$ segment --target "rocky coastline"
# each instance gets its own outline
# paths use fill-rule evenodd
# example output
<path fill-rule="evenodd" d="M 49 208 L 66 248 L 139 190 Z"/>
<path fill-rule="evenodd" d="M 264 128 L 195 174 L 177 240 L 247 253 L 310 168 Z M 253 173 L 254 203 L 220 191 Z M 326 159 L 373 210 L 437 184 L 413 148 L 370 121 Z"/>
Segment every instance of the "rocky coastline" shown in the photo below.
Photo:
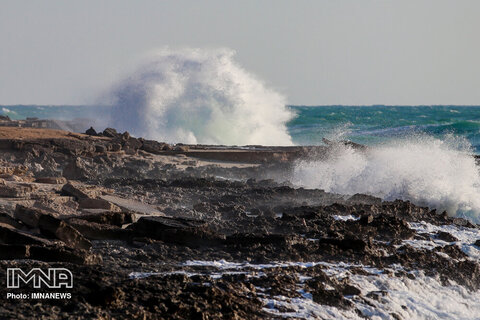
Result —
<path fill-rule="evenodd" d="M 383 286 L 393 281 L 406 285 L 423 284 L 433 292 L 441 292 L 442 288 L 459 290 L 475 301 L 480 291 L 480 228 L 469 221 L 400 200 L 389 202 L 371 196 L 359 194 L 348 196 L 295 187 L 288 182 L 292 164 L 299 159 L 328 157 L 330 144 L 324 147 L 239 147 L 171 144 L 139 138 L 108 128 L 99 134 L 92 128 L 81 134 L 59 130 L 12 127 L 0 127 L 0 287 L 1 293 L 0 318 L 5 319 L 196 319 L 359 318 L 408 319 L 418 311 L 407 302 L 396 305 L 400 298 Z M 60 290 L 71 293 L 71 299 L 7 299 L 7 292 L 31 292 L 31 288 L 10 289 L 5 286 L 7 268 L 68 268 L 74 276 L 74 288 Z M 44 291 L 58 292 L 59 288 Z"/>

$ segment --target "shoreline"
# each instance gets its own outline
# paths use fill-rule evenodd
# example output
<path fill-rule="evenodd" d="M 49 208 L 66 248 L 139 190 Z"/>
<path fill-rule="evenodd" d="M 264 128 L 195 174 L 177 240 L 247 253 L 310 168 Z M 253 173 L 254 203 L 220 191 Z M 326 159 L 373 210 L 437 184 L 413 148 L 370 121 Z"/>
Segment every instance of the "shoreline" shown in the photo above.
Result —
<path fill-rule="evenodd" d="M 406 296 L 404 301 L 391 286 L 392 282 L 423 285 L 426 292 L 444 294 L 449 290 L 466 290 L 471 296 L 454 296 L 464 303 L 472 304 L 480 295 L 480 227 L 467 220 L 448 216 L 406 201 L 388 201 L 362 194 L 347 196 L 311 189 L 298 188 L 283 182 L 295 159 L 328 154 L 328 147 L 235 147 L 171 144 L 138 138 L 108 128 L 102 133 L 79 134 L 47 129 L 0 127 L 0 265 L 1 281 L 5 282 L 7 268 L 64 267 L 72 271 L 75 287 L 62 291 L 71 293 L 71 299 L 35 299 L 7 299 L 7 293 L 30 293 L 32 288 L 13 290 L 0 285 L 3 302 L 0 308 L 1 318 L 43 316 L 63 318 L 67 315 L 86 319 L 91 317 L 148 319 L 165 318 L 220 318 L 345 317 L 377 315 L 395 318 L 407 318 L 413 314 L 406 301 L 416 296 Z M 458 316 L 462 310 L 452 310 Z M 41 292 L 60 292 L 46 289 Z"/>

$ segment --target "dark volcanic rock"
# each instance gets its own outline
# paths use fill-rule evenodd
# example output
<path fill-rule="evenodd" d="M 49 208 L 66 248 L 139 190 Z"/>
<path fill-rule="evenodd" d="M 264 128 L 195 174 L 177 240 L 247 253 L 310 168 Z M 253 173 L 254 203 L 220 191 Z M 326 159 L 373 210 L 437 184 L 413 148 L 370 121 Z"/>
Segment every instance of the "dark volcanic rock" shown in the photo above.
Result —
<path fill-rule="evenodd" d="M 97 136 L 98 135 L 96 131 L 93 127 L 90 127 L 90 128 L 86 130 L 85 134 L 93 136 Z"/>
<path fill-rule="evenodd" d="M 128 228 L 137 234 L 168 242 L 176 243 L 184 245 L 194 246 L 221 243 L 225 237 L 216 233 L 209 229 L 204 221 L 182 218 L 175 218 L 154 216 L 152 217 L 142 217 L 135 223 L 129 226 Z"/>
<path fill-rule="evenodd" d="M 103 136 L 112 138 L 116 138 L 117 137 L 121 135 L 114 129 L 112 128 L 106 128 L 103 132 Z"/>

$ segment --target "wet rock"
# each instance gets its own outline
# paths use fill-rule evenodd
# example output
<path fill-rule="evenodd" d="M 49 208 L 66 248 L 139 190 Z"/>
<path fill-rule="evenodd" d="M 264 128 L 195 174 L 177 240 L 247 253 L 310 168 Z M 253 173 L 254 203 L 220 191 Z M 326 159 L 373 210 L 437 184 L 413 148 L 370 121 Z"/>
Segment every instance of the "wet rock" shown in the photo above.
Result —
<path fill-rule="evenodd" d="M 440 231 L 436 233 L 436 237 L 441 240 L 448 242 L 455 242 L 459 240 L 454 236 L 448 232 Z"/>
<path fill-rule="evenodd" d="M 326 244 L 335 246 L 343 250 L 364 251 L 368 246 L 368 245 L 364 240 L 356 238 L 337 239 L 333 238 L 321 238 L 323 239 L 319 239 L 319 243 L 322 244 Z"/>
<path fill-rule="evenodd" d="M 349 198 L 348 201 L 349 203 L 366 204 L 381 204 L 382 200 L 383 199 L 372 196 L 363 194 L 359 194 L 357 193 Z"/>

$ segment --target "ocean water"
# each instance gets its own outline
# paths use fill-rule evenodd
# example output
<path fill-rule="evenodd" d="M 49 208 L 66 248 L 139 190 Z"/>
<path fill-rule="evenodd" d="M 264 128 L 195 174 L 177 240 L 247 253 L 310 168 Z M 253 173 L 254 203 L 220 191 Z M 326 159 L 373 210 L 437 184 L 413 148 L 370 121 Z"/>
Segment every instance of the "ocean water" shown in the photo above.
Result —
<path fill-rule="evenodd" d="M 465 139 L 471 145 L 473 152 L 480 154 L 480 106 L 322 106 L 316 107 L 294 106 L 290 107 L 296 112 L 296 117 L 288 123 L 288 130 L 295 144 L 304 145 L 315 145 L 320 144 L 323 137 L 334 139 L 344 139 L 367 145 L 375 145 L 387 143 L 391 140 L 395 140 L 421 134 L 425 134 L 436 138 L 443 139 L 447 136 L 454 136 Z"/>
<path fill-rule="evenodd" d="M 292 119 L 286 122 L 287 131 L 294 145 L 322 145 L 322 138 L 335 140 L 343 139 L 371 146 L 384 144 L 390 141 L 423 134 L 440 139 L 452 136 L 463 139 L 470 144 L 471 149 L 475 154 L 480 154 L 480 106 L 382 106 L 289 106 L 288 109 L 294 113 Z M 91 118 L 92 122 L 98 123 L 98 129 L 102 129 L 101 125 L 110 125 L 112 107 L 106 106 L 33 106 L 0 106 L 0 114 L 7 115 L 14 119 L 24 119 L 28 117 L 33 117 L 66 120 L 71 120 L 77 118 Z M 125 130 L 133 130 L 128 128 L 129 123 L 124 123 Z M 251 144 L 260 144 L 253 140 Z M 187 142 L 181 140 L 173 142 Z"/>

